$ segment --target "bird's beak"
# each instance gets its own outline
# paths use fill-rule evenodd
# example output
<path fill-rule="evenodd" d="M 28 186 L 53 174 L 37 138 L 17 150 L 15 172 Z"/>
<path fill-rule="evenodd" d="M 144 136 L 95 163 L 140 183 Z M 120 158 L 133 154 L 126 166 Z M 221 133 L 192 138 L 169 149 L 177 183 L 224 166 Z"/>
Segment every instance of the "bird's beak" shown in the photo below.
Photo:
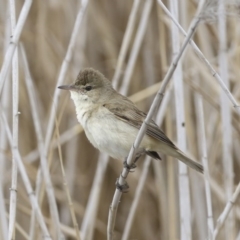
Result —
<path fill-rule="evenodd" d="M 70 85 L 66 85 L 58 86 L 59 89 L 66 90 L 73 90 L 71 91 L 75 90 L 76 92 L 77 89 L 75 85 L 71 84 Z"/>

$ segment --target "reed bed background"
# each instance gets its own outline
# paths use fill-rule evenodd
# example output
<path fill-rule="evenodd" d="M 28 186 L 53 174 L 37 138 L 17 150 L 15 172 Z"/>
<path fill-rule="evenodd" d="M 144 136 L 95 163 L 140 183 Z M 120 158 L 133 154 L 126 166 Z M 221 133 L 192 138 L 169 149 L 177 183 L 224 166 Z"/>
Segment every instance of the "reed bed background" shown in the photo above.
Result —
<path fill-rule="evenodd" d="M 123 168 L 122 160 L 110 159 L 92 147 L 77 121 L 73 104 L 68 93 L 57 89 L 58 85 L 70 83 L 74 81 L 81 68 L 90 67 L 97 69 L 113 82 L 114 87 L 127 96 L 141 109 L 147 112 L 171 64 L 179 52 L 185 37 L 164 11 L 164 5 L 170 10 L 175 18 L 186 31 L 204 2 L 209 4 L 204 6 L 193 39 L 207 60 L 199 57 L 193 43 L 187 47 L 166 90 L 160 107 L 154 117 L 163 130 L 179 147 L 204 165 L 206 171 L 203 176 L 179 164 L 177 160 L 163 155 L 161 161 L 155 161 L 148 158 L 140 160 L 134 173 L 130 173 L 127 181 L 130 186 L 129 192 L 123 195 L 119 204 L 114 230 L 114 239 L 182 239 L 217 239 L 240 240 L 240 203 L 238 195 L 240 191 L 240 133 L 239 114 L 240 88 L 240 54 L 239 1 L 205 1 L 175 0 L 159 1 L 148 0 L 120 1 L 94 0 L 44 1 L 11 1 L 0 0 L 0 61 L 2 65 L 0 79 L 1 102 L 0 143 L 0 239 L 34 240 L 39 239 L 91 239 L 107 239 L 108 214 L 115 190 L 115 183 Z M 206 61 L 216 70 L 217 74 L 206 65 Z M 230 92 L 222 90 L 225 85 Z M 26 12 L 21 12 L 23 5 Z"/>

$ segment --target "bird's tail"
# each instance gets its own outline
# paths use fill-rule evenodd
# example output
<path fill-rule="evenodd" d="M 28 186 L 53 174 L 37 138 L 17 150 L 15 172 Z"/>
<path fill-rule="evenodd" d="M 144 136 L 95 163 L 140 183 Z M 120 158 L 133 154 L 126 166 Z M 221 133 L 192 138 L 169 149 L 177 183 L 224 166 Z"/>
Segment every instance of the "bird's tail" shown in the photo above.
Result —
<path fill-rule="evenodd" d="M 180 161 L 184 163 L 191 168 L 201 173 L 203 173 L 204 170 L 202 164 L 199 163 L 193 160 L 188 157 L 183 153 L 179 150 L 177 150 L 177 152 L 175 153 L 177 153 L 175 157 L 180 160 Z"/>

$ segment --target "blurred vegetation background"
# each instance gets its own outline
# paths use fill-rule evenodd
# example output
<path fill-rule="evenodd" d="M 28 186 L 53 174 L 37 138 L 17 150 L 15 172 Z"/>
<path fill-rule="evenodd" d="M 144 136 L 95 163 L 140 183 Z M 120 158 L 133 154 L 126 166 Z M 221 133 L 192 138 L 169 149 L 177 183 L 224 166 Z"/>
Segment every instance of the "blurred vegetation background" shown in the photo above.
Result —
<path fill-rule="evenodd" d="M 74 0 L 64 1 L 50 0 L 46 1 L 34 0 L 21 35 L 20 41 L 24 47 L 33 81 L 44 139 L 47 130 L 50 113 L 53 102 L 53 97 L 62 64 L 65 57 L 77 15 L 81 6 L 81 1 Z M 50 173 L 63 232 L 67 239 L 76 239 L 67 200 L 56 141 L 58 128 L 61 136 L 61 147 L 68 186 L 71 195 L 78 224 L 81 230 L 99 160 L 99 153 L 89 142 L 77 121 L 73 104 L 68 92 L 61 92 L 59 103 L 56 107 L 56 117 L 59 123 L 54 128 L 48 155 Z M 197 94 L 203 97 L 203 103 L 210 175 L 213 182 L 211 190 L 214 224 L 222 212 L 227 202 L 223 160 L 223 137 L 220 95 L 222 91 L 214 78 L 189 46 L 182 61 L 184 88 L 185 123 L 188 152 L 201 162 L 201 156 L 195 99 Z M 81 69 L 85 67 L 91 67 L 102 72 L 109 80 L 113 79 L 121 46 L 133 4 L 133 1 L 90 0 L 87 5 L 68 67 L 64 83 L 72 83 Z M 180 239 L 180 230 L 178 172 L 178 165 L 176 160 L 163 156 L 161 162 L 151 161 L 145 185 L 135 215 L 129 239 Z M 148 91 L 153 84 L 161 82 L 172 60 L 171 21 L 162 10 L 157 1 L 152 1 L 144 36 L 132 70 L 132 74 L 124 90 L 126 95 L 131 97 L 139 108 L 147 112 L 160 84 Z M 32 185 L 35 190 L 37 173 L 40 165 L 37 142 L 28 93 L 26 88 L 23 61 L 19 53 L 19 150 Z M 229 82 L 229 89 L 236 99 L 240 100 L 240 48 L 239 3 L 233 1 L 226 3 L 226 47 Z M 115 182 L 122 169 L 122 160 L 111 159 L 108 163 L 102 182 L 99 186 L 100 194 L 96 217 L 93 223 L 93 235 L 84 239 L 106 239 L 108 212 L 115 189 Z M 207 216 L 205 190 L 203 178 L 193 171 L 189 169 L 191 208 L 192 239 L 207 239 Z M 219 36 L 217 5 L 210 10 L 208 15 L 201 23 L 194 36 L 194 40 L 214 68 L 219 70 Z M 18 179 L 16 226 L 15 239 L 19 240 L 28 239 L 43 239 L 38 224 L 34 237 L 30 238 L 31 206 L 20 175 Z M 144 161 L 140 159 L 136 170 L 128 177 L 129 192 L 123 195 L 120 203 L 116 220 L 115 239 L 121 239 L 143 167 Z M 229 102 L 230 110 L 232 140 L 229 159 L 233 164 L 233 182 L 234 190 L 240 179 L 240 134 L 239 117 Z M 12 160 L 11 147 L 6 143 L 4 148 L 1 147 L 1 181 L 5 210 L 8 217 L 9 212 Z M 0 0 L 0 63 L 3 63 L 6 49 L 11 35 L 10 28 L 9 1 Z M 171 87 L 170 96 L 161 128 L 173 141 L 177 143 L 174 92 Z M 146 5 L 145 1 L 141 0 L 138 8 L 133 32 L 117 85 L 117 89 L 121 88 L 134 44 L 139 25 Z M 198 1 L 186 0 L 179 2 L 179 20 L 186 31 L 196 12 Z M 240 203 L 239 198 L 232 211 L 233 224 L 231 238 L 228 238 L 228 233 L 225 227 L 221 229 L 218 239 L 240 239 Z M 12 121 L 12 105 L 11 72 L 10 70 L 1 97 L 7 99 L 5 112 L 11 127 Z M 53 232 L 53 226 L 48 199 L 43 185 L 39 202 L 48 227 Z M 25 1 L 15 1 L 17 18 Z M 4 125 L 1 124 L 1 142 L 4 138 Z M 4 239 L 2 225 L 0 223 L 0 239 Z M 170 1 L 163 1 L 168 7 Z M 7 216 L 2 216 L 0 220 Z"/>

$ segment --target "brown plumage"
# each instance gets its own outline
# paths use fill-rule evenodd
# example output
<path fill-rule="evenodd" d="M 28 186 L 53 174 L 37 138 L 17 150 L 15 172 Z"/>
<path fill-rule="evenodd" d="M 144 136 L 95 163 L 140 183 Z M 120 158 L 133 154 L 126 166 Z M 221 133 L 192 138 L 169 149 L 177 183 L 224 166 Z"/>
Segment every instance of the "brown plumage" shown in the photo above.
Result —
<path fill-rule="evenodd" d="M 107 79 L 98 71 L 91 69 L 84 69 L 79 74 L 74 84 L 62 86 L 58 88 L 70 90 L 72 98 L 75 104 L 77 116 L 78 120 L 82 125 L 89 140 L 95 147 L 115 158 L 126 158 L 129 151 L 147 114 L 140 110 L 126 97 L 115 91 L 112 87 L 111 82 Z M 203 172 L 203 166 L 199 163 L 194 161 L 188 157 L 180 150 L 174 144 L 160 129 L 154 121 L 152 120 L 147 127 L 146 135 L 144 137 L 139 148 L 139 155 L 144 153 L 156 159 L 161 159 L 157 152 L 160 152 L 175 157 L 190 167 L 200 172 Z"/>

